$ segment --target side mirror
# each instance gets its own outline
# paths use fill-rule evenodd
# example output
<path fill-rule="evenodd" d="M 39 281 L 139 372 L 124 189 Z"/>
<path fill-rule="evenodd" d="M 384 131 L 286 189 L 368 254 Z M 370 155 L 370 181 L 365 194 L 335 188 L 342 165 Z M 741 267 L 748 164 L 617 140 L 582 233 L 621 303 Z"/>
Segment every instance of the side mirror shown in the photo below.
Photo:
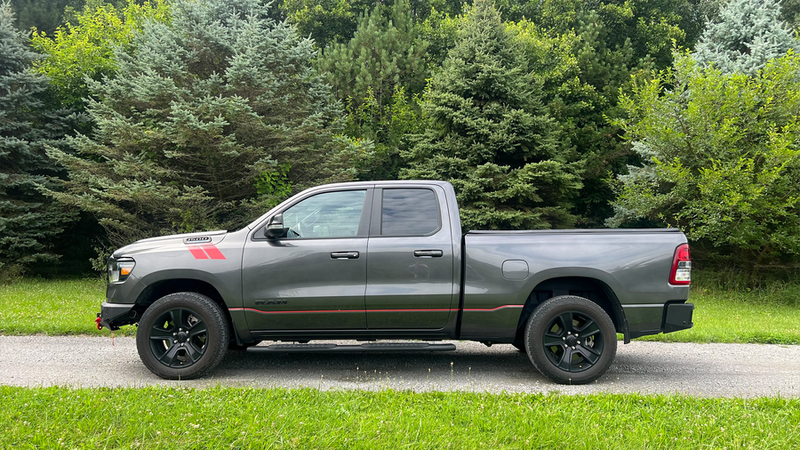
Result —
<path fill-rule="evenodd" d="M 270 220 L 264 232 L 265 237 L 268 239 L 277 239 L 285 235 L 286 231 L 284 227 L 282 214 L 277 214 Z"/>

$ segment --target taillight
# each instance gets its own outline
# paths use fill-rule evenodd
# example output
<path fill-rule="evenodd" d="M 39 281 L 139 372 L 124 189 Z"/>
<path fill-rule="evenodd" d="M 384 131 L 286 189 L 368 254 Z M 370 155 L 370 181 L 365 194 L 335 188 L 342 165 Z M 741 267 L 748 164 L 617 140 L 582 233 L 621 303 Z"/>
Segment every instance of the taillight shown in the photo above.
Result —
<path fill-rule="evenodd" d="M 691 261 L 689 248 L 689 244 L 682 244 L 676 248 L 674 255 L 669 284 L 676 285 L 689 285 L 691 282 Z"/>

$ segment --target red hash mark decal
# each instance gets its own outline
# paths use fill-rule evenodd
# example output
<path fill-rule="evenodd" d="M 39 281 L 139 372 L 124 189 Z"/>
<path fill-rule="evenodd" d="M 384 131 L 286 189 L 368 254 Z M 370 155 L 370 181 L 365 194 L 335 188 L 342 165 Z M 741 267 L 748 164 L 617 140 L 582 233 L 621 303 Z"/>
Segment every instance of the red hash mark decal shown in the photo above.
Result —
<path fill-rule="evenodd" d="M 226 259 L 220 250 L 213 244 L 209 244 L 195 245 L 189 245 L 187 246 L 189 250 L 196 259 L 207 259 L 224 260 Z"/>

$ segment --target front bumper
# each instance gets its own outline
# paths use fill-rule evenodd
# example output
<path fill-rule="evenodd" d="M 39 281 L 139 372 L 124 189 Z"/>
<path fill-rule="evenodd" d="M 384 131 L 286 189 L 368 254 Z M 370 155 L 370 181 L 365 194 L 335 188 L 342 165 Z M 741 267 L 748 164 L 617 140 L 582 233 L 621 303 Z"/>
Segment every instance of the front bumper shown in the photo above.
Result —
<path fill-rule="evenodd" d="M 136 323 L 139 319 L 139 312 L 134 308 L 136 304 L 122 304 L 103 302 L 101 306 L 101 312 L 97 313 L 97 321 L 98 329 L 104 327 L 113 330 L 117 330 L 121 326 Z"/>

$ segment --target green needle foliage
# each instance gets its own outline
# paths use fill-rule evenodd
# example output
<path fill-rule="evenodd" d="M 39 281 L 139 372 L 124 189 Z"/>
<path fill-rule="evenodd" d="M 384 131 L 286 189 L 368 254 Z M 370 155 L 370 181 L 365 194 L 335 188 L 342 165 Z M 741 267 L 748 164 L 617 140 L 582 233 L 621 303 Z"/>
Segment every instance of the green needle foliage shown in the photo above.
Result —
<path fill-rule="evenodd" d="M 428 121 L 427 130 L 417 137 L 414 147 L 405 154 L 411 166 L 400 173 L 404 178 L 439 179 L 450 181 L 457 191 L 463 225 L 466 229 L 485 228 L 537 228 L 566 227 L 573 224 L 575 219 L 568 211 L 572 197 L 581 185 L 579 179 L 557 155 L 559 148 L 558 137 L 559 127 L 548 115 L 541 101 L 540 85 L 528 71 L 526 60 L 502 22 L 499 14 L 489 1 L 477 0 L 459 28 L 459 40 L 448 56 L 443 69 L 432 78 L 425 95 L 424 109 Z"/>
<path fill-rule="evenodd" d="M 371 13 L 362 16 L 355 36 L 346 44 L 333 44 L 325 50 L 317 65 L 320 71 L 326 74 L 336 97 L 347 103 L 348 114 L 347 131 L 349 136 L 370 140 L 376 144 L 375 152 L 364 158 L 359 168 L 359 179 L 395 179 L 400 165 L 399 151 L 405 144 L 405 134 L 415 131 L 419 109 L 414 97 L 423 92 L 428 74 L 426 51 L 427 43 L 419 39 L 418 32 L 414 25 L 409 0 L 398 0 L 390 8 L 378 3 Z"/>
<path fill-rule="evenodd" d="M 59 239 L 61 231 L 76 217 L 68 209 L 55 204 L 39 192 L 39 186 L 50 184 L 47 177 L 59 174 L 45 153 L 45 145 L 62 146 L 65 133 L 70 129 L 75 116 L 53 104 L 47 78 L 30 70 L 32 63 L 39 56 L 28 49 L 24 35 L 15 29 L 13 11 L 8 3 L 0 3 L 0 279 L 17 275 L 43 261 L 55 261 L 58 257 L 52 250 L 52 244 Z"/>
<path fill-rule="evenodd" d="M 782 56 L 791 48 L 796 47 L 792 31 L 781 21 L 781 6 L 779 0 L 730 0 L 721 11 L 718 22 L 709 24 L 695 50 L 694 57 L 700 64 L 706 67 L 712 65 L 724 73 L 737 72 L 753 76 L 772 59 Z"/>
<path fill-rule="evenodd" d="M 642 218 L 681 227 L 693 241 L 708 243 L 717 251 L 731 256 L 730 264 L 746 267 L 750 282 L 762 265 L 796 261 L 800 251 L 800 152 L 797 145 L 800 140 L 800 79 L 800 58 L 791 52 L 787 56 L 774 60 L 754 77 L 736 73 L 727 75 L 715 68 L 701 70 L 689 55 L 677 59 L 674 73 L 665 73 L 657 80 L 637 86 L 632 96 L 622 96 L 621 105 L 630 114 L 629 118 L 618 122 L 634 142 L 633 148 L 648 163 L 643 167 L 631 167 L 629 175 L 619 176 L 618 197 L 614 204 L 616 214 L 608 223 L 616 226 Z"/>
<path fill-rule="evenodd" d="M 119 47 L 115 52 L 118 67 L 117 78 L 88 82 L 92 97 L 88 110 L 97 127 L 94 136 L 81 135 L 69 141 L 78 154 L 74 155 L 52 148 L 49 153 L 70 171 L 65 192 L 49 192 L 61 202 L 95 214 L 114 246 L 121 246 L 139 238 L 173 233 L 236 227 L 259 214 L 290 190 L 327 182 L 351 179 L 354 172 L 348 158 L 351 143 L 337 136 L 341 111 L 330 95 L 330 89 L 310 67 L 315 53 L 311 40 L 299 38 L 291 26 L 270 20 L 267 7 L 257 0 L 213 0 L 203 1 L 177 0 L 171 3 L 171 24 L 148 19 L 127 50 Z"/>

